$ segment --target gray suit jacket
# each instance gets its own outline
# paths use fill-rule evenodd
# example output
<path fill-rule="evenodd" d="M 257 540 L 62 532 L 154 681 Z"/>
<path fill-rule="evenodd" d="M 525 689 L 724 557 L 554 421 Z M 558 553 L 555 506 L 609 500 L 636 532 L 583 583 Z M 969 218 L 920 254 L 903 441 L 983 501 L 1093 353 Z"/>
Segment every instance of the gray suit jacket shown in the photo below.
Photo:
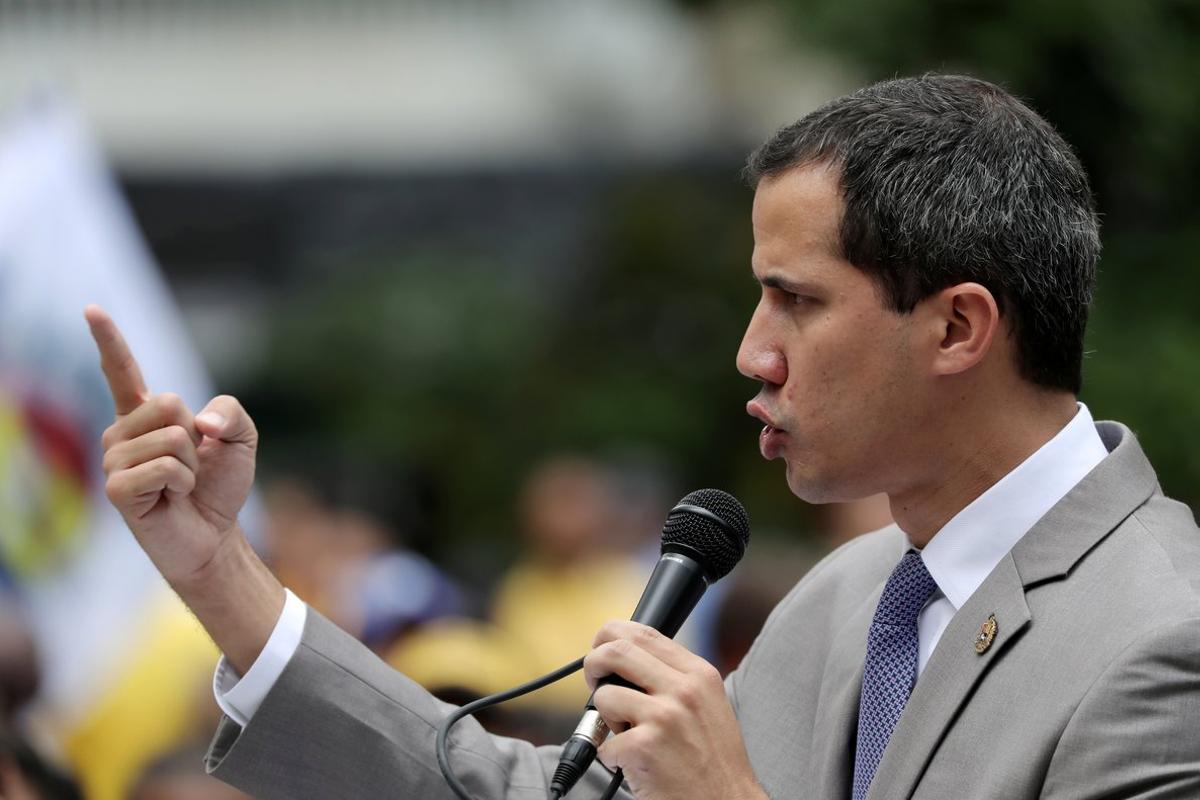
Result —
<path fill-rule="evenodd" d="M 1200 534 L 1188 508 L 1162 496 L 1152 469 L 1130 431 L 1112 422 L 1097 425 L 1110 454 L 1018 543 L 952 619 L 914 689 L 874 780 L 870 799 L 968 800 L 972 798 L 1200 798 Z M 226 718 L 213 741 L 207 764 L 217 776 L 259 797 L 373 798 L 378 797 L 449 798 L 433 757 L 435 730 L 447 708 L 311 611 L 300 649 L 245 730 Z M 847 799 L 867 630 L 884 583 L 907 546 L 903 533 L 894 527 L 854 540 L 827 557 L 803 579 L 773 613 L 752 649 L 726 683 L 756 774 L 771 798 Z M 452 740 L 451 760 L 477 798 L 544 800 L 558 750 L 488 735 L 471 720 L 462 721 Z M 596 765 L 569 797 L 597 797 L 608 778 Z M 992 614 L 998 623 L 994 641 L 981 655 L 973 646 L 982 624 Z"/>

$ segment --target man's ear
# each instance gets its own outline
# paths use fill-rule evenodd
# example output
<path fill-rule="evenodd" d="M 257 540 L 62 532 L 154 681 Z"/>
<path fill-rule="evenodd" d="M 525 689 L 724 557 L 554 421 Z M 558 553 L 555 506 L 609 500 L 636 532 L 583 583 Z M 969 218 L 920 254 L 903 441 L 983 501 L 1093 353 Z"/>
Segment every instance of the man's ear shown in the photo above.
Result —
<path fill-rule="evenodd" d="M 935 375 L 951 375 L 966 372 L 984 360 L 991 348 L 994 339 L 1001 329 L 1001 317 L 995 298 L 988 289 L 977 283 L 962 283 L 946 288 L 923 302 L 929 304 L 928 310 L 938 339 L 932 365 Z"/>

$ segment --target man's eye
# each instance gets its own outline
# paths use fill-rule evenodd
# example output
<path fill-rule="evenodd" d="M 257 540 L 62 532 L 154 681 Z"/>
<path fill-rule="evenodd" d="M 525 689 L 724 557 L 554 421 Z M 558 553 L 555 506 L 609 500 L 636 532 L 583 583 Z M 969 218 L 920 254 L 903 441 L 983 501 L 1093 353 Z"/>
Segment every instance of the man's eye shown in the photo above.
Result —
<path fill-rule="evenodd" d="M 814 304 L 816 301 L 812 296 L 787 290 L 782 287 L 772 287 L 772 293 L 774 297 L 774 302 L 781 306 L 785 305 L 792 306 L 806 306 Z"/>

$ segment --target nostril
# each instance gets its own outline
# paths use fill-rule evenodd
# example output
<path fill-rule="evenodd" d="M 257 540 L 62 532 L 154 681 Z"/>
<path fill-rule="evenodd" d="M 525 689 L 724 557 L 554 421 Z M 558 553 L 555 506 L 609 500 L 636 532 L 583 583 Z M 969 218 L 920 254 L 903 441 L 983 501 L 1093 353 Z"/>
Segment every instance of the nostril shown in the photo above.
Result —
<path fill-rule="evenodd" d="M 786 383 L 788 372 L 786 362 L 778 352 L 766 353 L 756 362 L 754 372 L 749 376 L 769 387 L 778 387 Z"/>
<path fill-rule="evenodd" d="M 739 351 L 736 363 L 737 369 L 743 376 L 767 384 L 780 385 L 785 382 L 787 373 L 786 363 L 779 352 L 771 349 L 751 349 L 744 347 Z"/>

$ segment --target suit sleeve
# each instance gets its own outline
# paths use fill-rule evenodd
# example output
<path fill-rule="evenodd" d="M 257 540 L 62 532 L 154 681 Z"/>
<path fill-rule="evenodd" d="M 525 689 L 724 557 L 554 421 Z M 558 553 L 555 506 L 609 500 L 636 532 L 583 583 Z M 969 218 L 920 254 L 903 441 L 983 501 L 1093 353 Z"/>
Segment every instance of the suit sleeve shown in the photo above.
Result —
<path fill-rule="evenodd" d="M 362 644 L 310 609 L 301 643 L 282 674 L 244 729 L 227 717 L 221 721 L 206 758 L 206 769 L 217 777 L 258 798 L 318 798 L 415 797 L 431 800 L 455 800 L 439 771 L 434 750 L 438 724 L 454 708 L 435 699 L 416 684 L 388 666 Z M 559 747 L 536 748 L 527 742 L 490 735 L 470 717 L 457 723 L 450 738 L 449 757 L 460 780 L 478 800 L 545 800 L 559 753 Z M 611 775 L 595 763 L 571 795 L 582 798 L 597 797 L 607 785 Z M 616 797 L 629 800 L 630 795 L 623 790 Z"/>
<path fill-rule="evenodd" d="M 1191 619 L 1159 627 L 1134 642 L 1093 684 L 1069 722 L 1052 757 L 1042 795 L 1046 800 L 1126 799 L 1169 800 L 1200 797 L 1200 620 Z"/>

